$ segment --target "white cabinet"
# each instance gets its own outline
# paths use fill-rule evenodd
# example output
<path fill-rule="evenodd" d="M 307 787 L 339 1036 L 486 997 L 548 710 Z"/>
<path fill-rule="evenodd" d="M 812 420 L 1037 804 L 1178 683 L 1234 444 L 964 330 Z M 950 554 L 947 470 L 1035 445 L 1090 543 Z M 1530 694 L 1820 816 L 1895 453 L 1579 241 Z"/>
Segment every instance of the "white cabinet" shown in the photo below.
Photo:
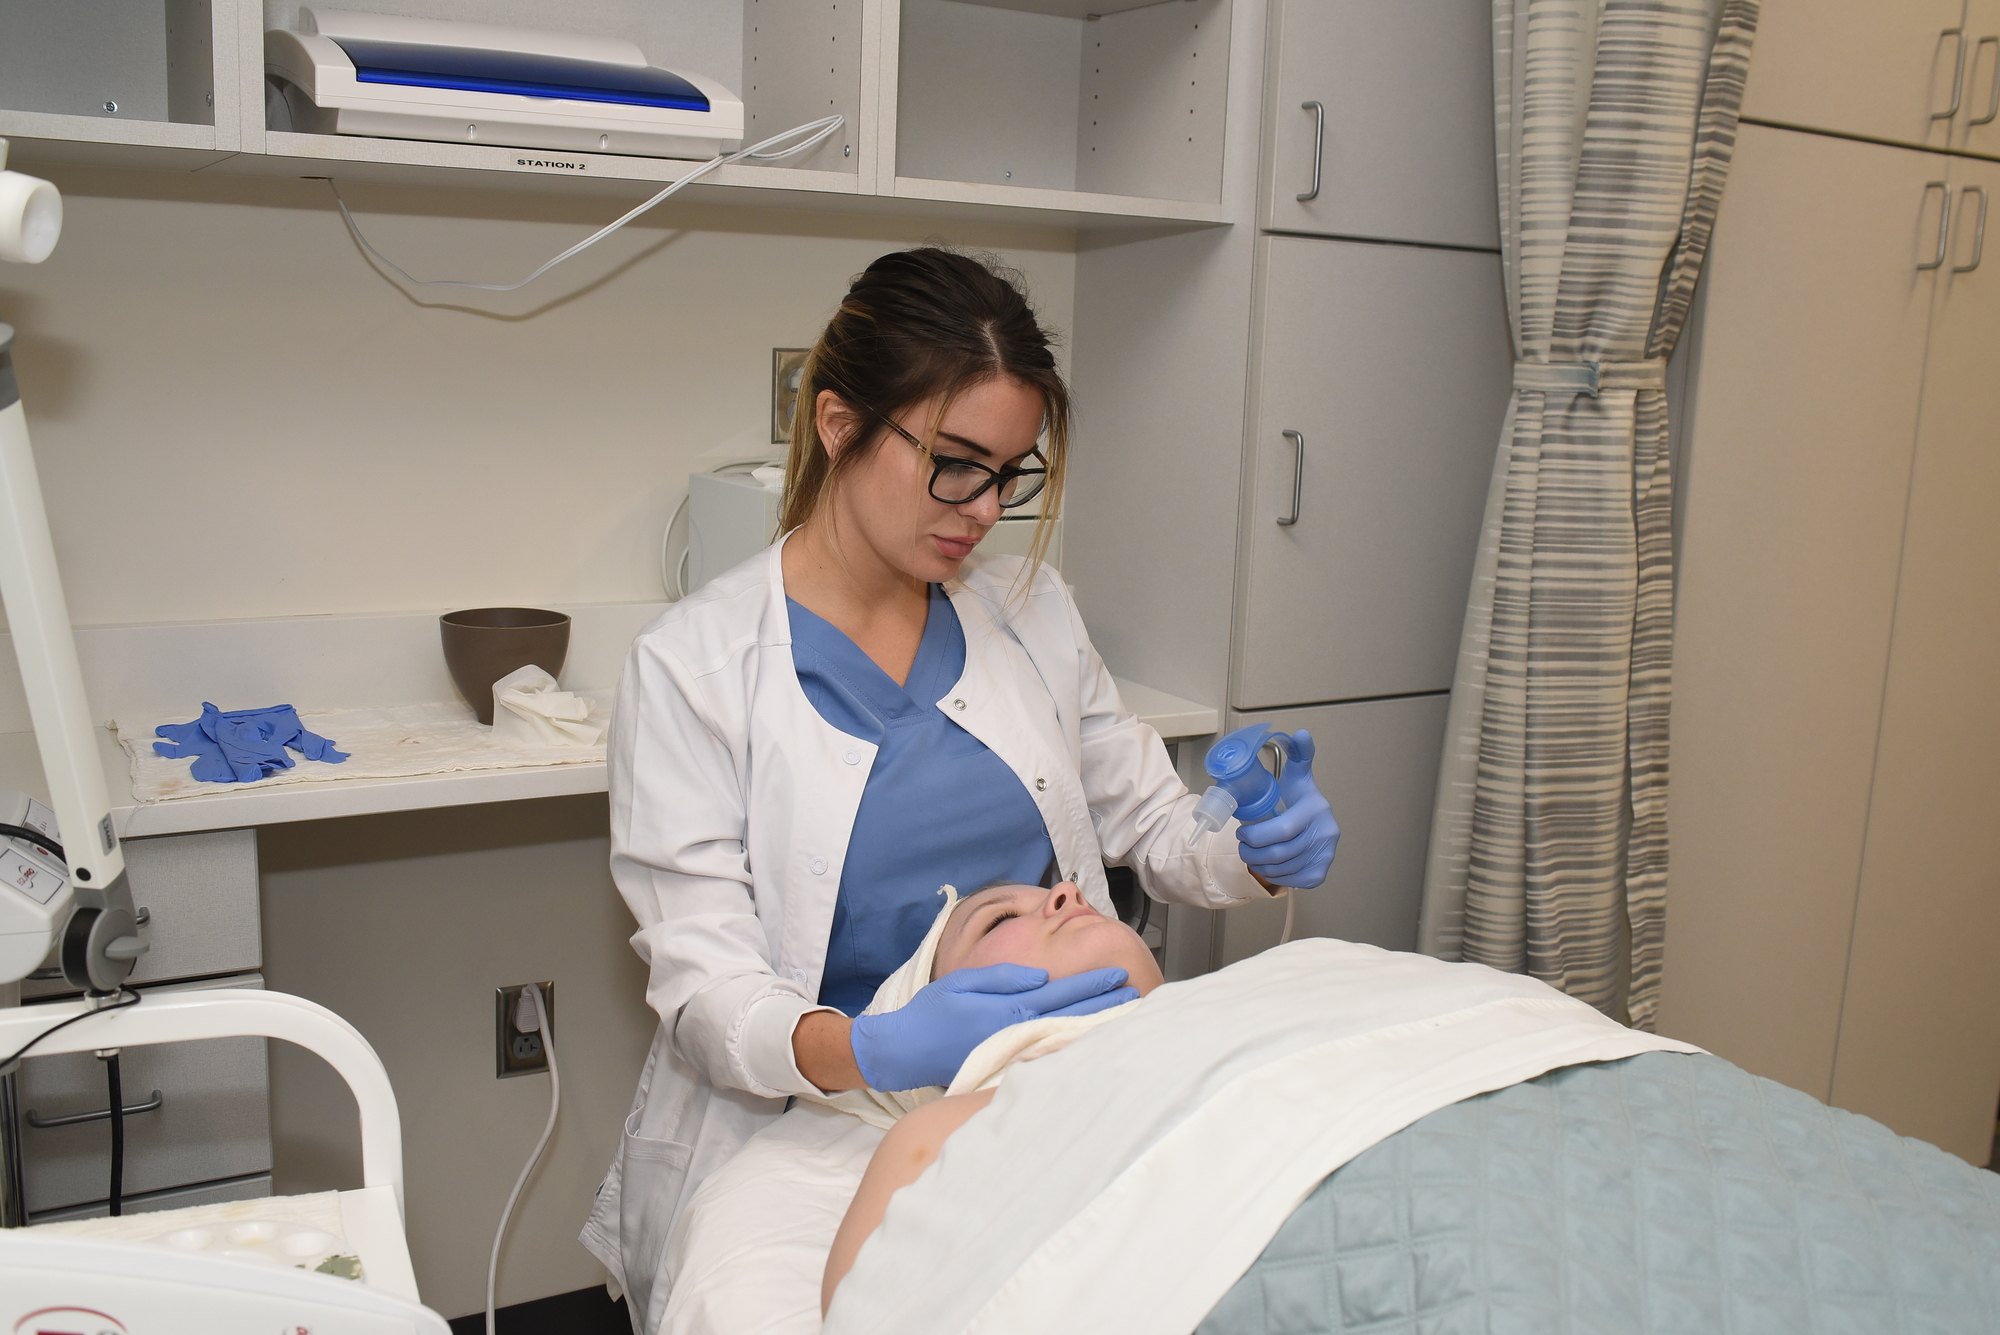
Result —
<path fill-rule="evenodd" d="M 1834 1068 L 1833 1101 L 1982 1162 L 1990 1150 L 1994 1109 L 2000 1098 L 2000 819 L 2000 702 L 1995 701 L 1993 664 L 2000 661 L 2000 499 L 2000 390 L 1992 361 L 2000 340 L 2000 248 L 1974 265 L 1976 214 L 2000 189 L 2000 164 L 1962 160 L 1953 165 L 1955 218 L 1951 262 L 1939 275 L 1917 434 L 1853 937 Z"/>
<path fill-rule="evenodd" d="M 1960 109 L 1952 119 L 1948 146 L 1952 149 L 1989 156 L 2000 155 L 2000 0 L 1967 0 L 1963 29 L 1967 44 L 1966 71 L 1960 90 Z"/>
<path fill-rule="evenodd" d="M 1511 364 L 1499 260 L 1495 254 L 1272 236 L 1265 241 L 1251 450 L 1254 472 L 1239 550 L 1240 616 L 1232 705 L 1244 709 L 1450 689 L 1479 526 L 1510 384 Z"/>
<path fill-rule="evenodd" d="M 1483 3 L 1289 2 L 1273 6 L 1266 47 L 1265 148 L 1252 276 L 1250 357 L 1229 670 L 1229 726 L 1258 721 L 1314 733 L 1317 775 L 1343 825 L 1342 846 L 1327 885 L 1298 897 L 1295 931 L 1412 949 L 1447 703 L 1480 522 L 1509 391 L 1511 355 L 1498 253 L 1494 213 L 1489 16 Z M 1284 907 L 1268 903 L 1218 915 L 1213 958 L 1225 964 L 1276 943 Z M 1326 110 L 1318 199 L 1297 201 L 1310 181 L 1315 116 L 1297 116 L 1300 101 L 1319 101 Z"/>
<path fill-rule="evenodd" d="M 1237 724 L 1266 721 L 1283 730 L 1309 729 L 1316 744 L 1315 776 L 1343 826 L 1338 854 L 1326 884 L 1298 894 L 1293 936 L 1324 935 L 1403 951 L 1415 950 L 1418 898 L 1423 873 L 1448 697 L 1440 694 L 1398 700 L 1374 701 L 1242 715 Z M 1233 909 L 1220 915 L 1219 965 L 1231 963 L 1274 945 L 1283 930 L 1284 908 L 1281 901 Z"/>
<path fill-rule="evenodd" d="M 1984 1162 L 2000 1080 L 2000 999 L 1991 955 L 2000 885 L 1988 811 L 1996 794 L 1987 748 L 2000 733 L 2000 710 L 1989 693 L 1994 549 L 1985 516 L 2000 498 L 1987 463 L 2000 396 L 1987 366 L 2000 297 L 1990 294 L 1991 260 L 1969 273 L 1979 199 L 1965 185 L 1993 190 L 1990 167 L 1935 154 L 1746 125 L 1711 254 L 1691 373 L 1676 634 L 1670 906 L 1660 1028 L 1772 1077 Z M 1942 265 L 1937 262 L 1947 189 L 1952 207 Z"/>
<path fill-rule="evenodd" d="M 1998 141 L 1992 124 L 1973 126 L 1969 123 L 1986 116 L 1997 89 L 1995 56 L 2000 54 L 2000 18 L 1988 0 L 1778 0 L 1762 7 L 1742 110 L 1746 119 L 1938 149 L 1965 144 L 1967 135 L 1977 135 L 1986 152 Z"/>
<path fill-rule="evenodd" d="M 1490 0 L 1282 0 L 1272 6 L 1272 75 L 1269 81 L 1263 226 L 1273 230 L 1495 248 L 1498 243 L 1493 143 L 1492 17 Z"/>

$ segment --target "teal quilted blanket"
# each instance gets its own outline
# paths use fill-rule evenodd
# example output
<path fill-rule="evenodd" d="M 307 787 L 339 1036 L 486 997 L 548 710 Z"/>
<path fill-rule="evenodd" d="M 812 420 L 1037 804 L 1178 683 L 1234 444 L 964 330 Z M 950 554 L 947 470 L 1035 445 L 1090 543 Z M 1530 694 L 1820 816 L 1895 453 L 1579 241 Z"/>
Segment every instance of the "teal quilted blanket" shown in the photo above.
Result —
<path fill-rule="evenodd" d="M 1802 1331 L 1841 1335 L 1991 1335 L 2000 1331 L 2000 1175 L 1971 1168 L 1958 1158 L 1711 1057 L 1655 1052 L 1616 1062 L 1568 1068 L 1433 1112 L 1325 1178 L 1198 1329 L 1201 1335 L 1754 1335 Z"/>

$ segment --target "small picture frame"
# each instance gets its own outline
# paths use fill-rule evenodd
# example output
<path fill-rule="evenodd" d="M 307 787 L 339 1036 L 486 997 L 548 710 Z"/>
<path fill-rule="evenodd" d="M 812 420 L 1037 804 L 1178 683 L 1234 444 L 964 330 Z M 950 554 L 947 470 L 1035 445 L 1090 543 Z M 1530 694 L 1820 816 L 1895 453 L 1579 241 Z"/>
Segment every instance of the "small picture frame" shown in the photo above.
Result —
<path fill-rule="evenodd" d="M 777 444 L 790 442 L 794 413 L 808 349 L 779 348 L 772 351 L 771 442 Z"/>

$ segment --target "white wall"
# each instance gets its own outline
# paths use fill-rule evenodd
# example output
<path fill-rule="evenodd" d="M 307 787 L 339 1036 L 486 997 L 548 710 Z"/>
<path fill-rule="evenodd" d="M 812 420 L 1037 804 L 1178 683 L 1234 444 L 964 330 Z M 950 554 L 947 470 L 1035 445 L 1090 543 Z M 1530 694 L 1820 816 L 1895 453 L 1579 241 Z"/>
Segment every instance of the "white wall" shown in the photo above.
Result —
<path fill-rule="evenodd" d="M 82 625 L 657 598 L 661 528 L 705 453 L 768 448 L 769 348 L 808 344 L 855 273 L 882 251 L 931 239 L 996 250 L 1027 273 L 1037 308 L 1067 336 L 1074 306 L 1074 238 L 1069 232 L 672 205 L 520 295 L 407 294 L 370 267 L 343 231 L 324 184 L 229 176 L 56 172 L 69 209 L 63 242 L 48 264 L 0 271 L 0 318 L 18 327 L 17 364 L 72 615 Z M 499 1298 L 513 1303 L 598 1283 L 602 1273 L 573 1240 L 614 1143 L 652 1027 L 626 912 L 608 880 L 603 799 L 560 800 L 275 827 L 261 831 L 267 981 L 347 1014 L 382 1052 L 403 1103 L 412 1249 L 425 1298 L 449 1316 L 477 1309 L 496 1214 L 545 1114 L 546 1080 L 493 1078 L 491 987 L 553 976 L 566 1092 L 561 1127 L 515 1223 Z M 420 275 L 515 278 L 623 208 L 611 200 L 359 186 L 347 192 L 373 241 Z M 352 1111 L 313 1063 L 274 1051 L 274 1128 L 280 1189 L 300 1190 L 354 1182 Z"/>
<path fill-rule="evenodd" d="M 17 364 L 73 619 L 80 624 L 426 609 L 508 602 L 594 602 L 656 598 L 660 529 L 705 451 L 768 448 L 769 349 L 809 343 L 855 273 L 880 252 L 932 238 L 998 250 L 1028 275 L 1038 309 L 1067 334 L 1073 309 L 1074 239 L 1068 232 L 830 216 L 772 209 L 663 206 L 664 225 L 643 220 L 518 295 L 404 290 L 372 269 L 345 233 L 323 182 L 74 171 L 55 175 L 68 207 L 63 243 L 44 266 L 0 271 L 0 317 L 18 328 Z M 623 209 L 611 199 L 362 186 L 346 189 L 372 242 L 416 275 L 513 279 Z"/>

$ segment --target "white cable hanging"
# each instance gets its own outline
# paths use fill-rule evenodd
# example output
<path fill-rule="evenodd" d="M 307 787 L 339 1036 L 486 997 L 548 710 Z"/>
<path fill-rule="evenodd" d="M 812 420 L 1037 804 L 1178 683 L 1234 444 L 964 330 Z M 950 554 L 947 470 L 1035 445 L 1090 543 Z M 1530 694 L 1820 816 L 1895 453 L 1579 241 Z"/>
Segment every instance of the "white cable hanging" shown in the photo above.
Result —
<path fill-rule="evenodd" d="M 582 252 L 653 208 L 684 187 L 720 167 L 747 159 L 774 161 L 808 151 L 830 137 L 845 121 L 838 113 L 803 124 L 735 152 L 706 161 L 587 238 L 566 249 L 523 278 L 511 283 L 492 283 L 453 279 L 419 279 L 385 257 L 363 236 L 338 189 L 337 183 L 327 178 L 341 216 L 351 235 L 368 256 L 405 282 L 415 286 L 459 288 L 508 293 L 523 288 L 559 264 Z M 801 135 L 809 136 L 788 148 L 770 152 L 771 148 Z"/>

